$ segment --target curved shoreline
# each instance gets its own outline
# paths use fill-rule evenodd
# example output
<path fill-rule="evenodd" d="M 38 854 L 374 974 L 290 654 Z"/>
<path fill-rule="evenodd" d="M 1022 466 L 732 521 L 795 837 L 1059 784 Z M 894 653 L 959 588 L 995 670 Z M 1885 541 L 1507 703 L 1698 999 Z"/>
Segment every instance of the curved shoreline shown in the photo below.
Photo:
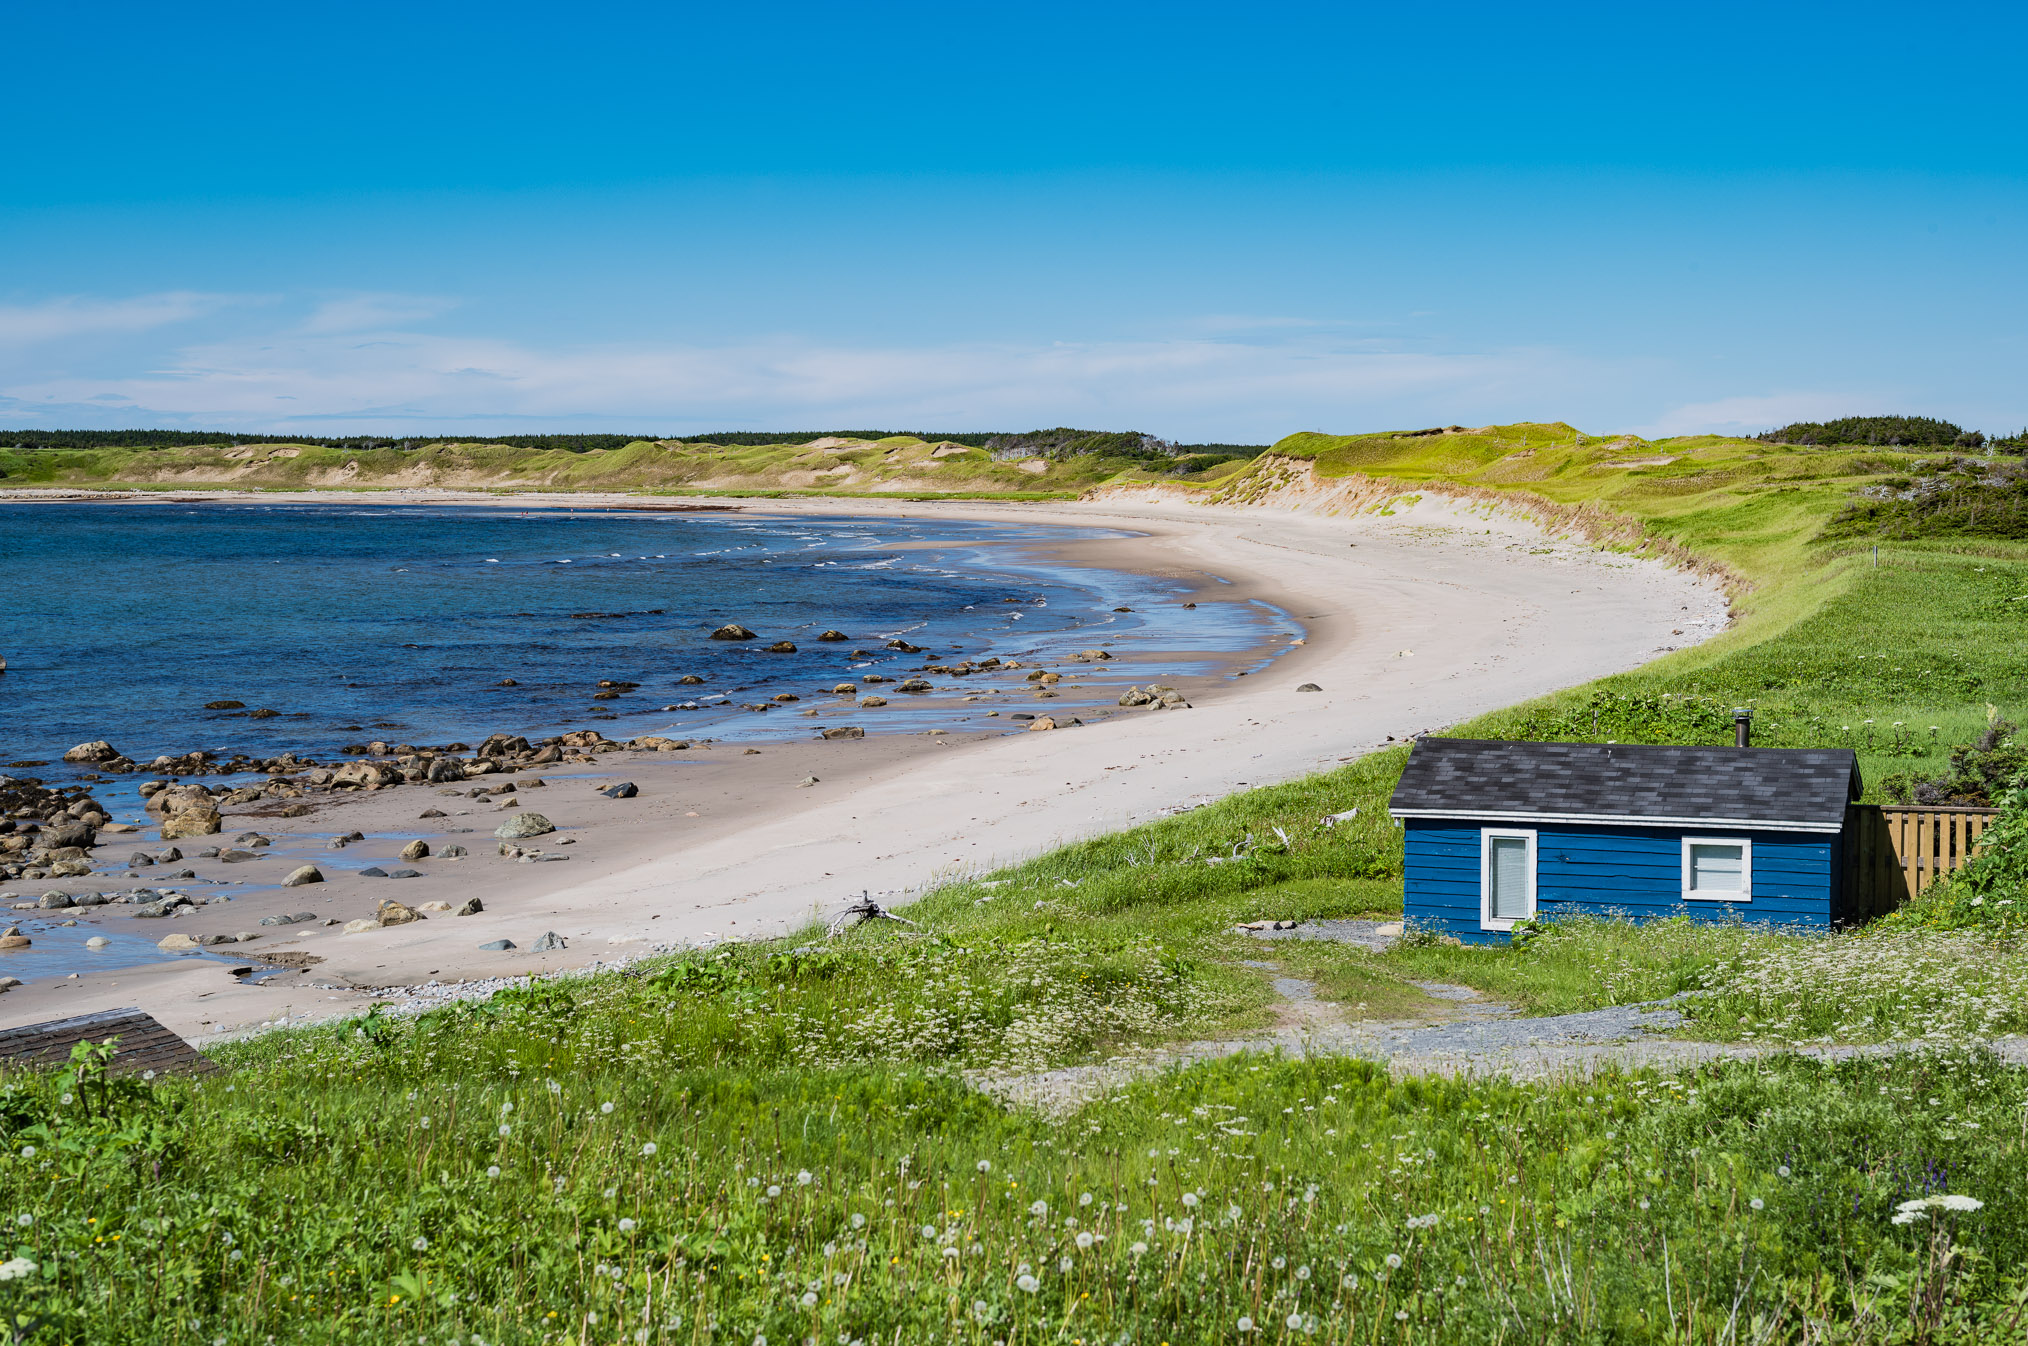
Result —
<path fill-rule="evenodd" d="M 556 778 L 538 806 L 583 838 L 582 865 L 519 867 L 486 853 L 417 889 L 371 895 L 456 900 L 460 889 L 487 893 L 488 913 L 346 936 L 315 926 L 290 943 L 323 958 L 314 979 L 363 989 L 220 985 L 219 969 L 178 964 L 17 991 L 0 1001 L 0 1022 L 15 1023 L 137 1003 L 189 1037 L 290 1016 L 358 1012 L 380 987 L 574 967 L 643 947 L 778 935 L 867 891 L 911 894 L 949 873 L 983 870 L 1237 790 L 1302 777 L 1395 740 L 1645 662 L 1674 643 L 1695 614 L 1705 635 L 1721 629 L 1726 600 L 1713 584 L 1659 565 L 1552 540 L 1531 524 L 1475 506 L 1428 501 L 1400 516 L 1321 517 L 1116 498 L 1098 503 L 1001 504 L 852 500 L 853 514 L 1121 526 L 1143 536 L 1077 544 L 1110 552 L 1110 567 L 1232 585 L 1232 595 L 1275 603 L 1303 622 L 1307 637 L 1258 678 L 1230 677 L 1190 692 L 1194 710 L 1123 714 L 1076 731 L 960 739 L 782 745 L 721 772 L 741 782 L 707 825 L 686 763 L 628 761 L 619 773 L 640 782 L 647 804 L 618 822 Z M 350 800 L 318 829 L 352 826 L 370 810 L 386 830 L 414 816 L 417 794 L 401 807 Z M 479 942 L 505 937 L 525 946 L 546 928 L 566 935 L 567 951 L 513 957 L 477 952 Z M 843 501 L 750 501 L 755 513 L 838 513 Z M 806 793 L 792 787 L 808 764 L 821 783 Z M 412 492 L 419 503 L 451 504 L 454 493 Z M 293 891 L 334 903 L 336 885 Z M 555 503 L 595 508 L 599 497 L 564 496 Z"/>

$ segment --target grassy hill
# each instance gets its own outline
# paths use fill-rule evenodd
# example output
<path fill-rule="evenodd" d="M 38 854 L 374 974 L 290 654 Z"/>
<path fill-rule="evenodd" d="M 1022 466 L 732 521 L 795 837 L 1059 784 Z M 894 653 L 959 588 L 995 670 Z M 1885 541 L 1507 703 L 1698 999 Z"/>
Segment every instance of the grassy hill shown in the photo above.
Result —
<path fill-rule="evenodd" d="M 1073 495 L 1143 459 L 1094 453 L 997 459 L 981 446 L 897 436 L 872 441 L 832 437 L 796 444 L 723 444 L 647 440 L 581 450 L 488 443 L 434 443 L 411 449 L 274 443 L 0 451 L 0 468 L 9 486 L 67 485 L 141 488 L 227 486 L 245 489 L 376 489 L 429 486 L 509 492 L 533 490 L 836 495 L 920 494 L 1038 498 Z"/>

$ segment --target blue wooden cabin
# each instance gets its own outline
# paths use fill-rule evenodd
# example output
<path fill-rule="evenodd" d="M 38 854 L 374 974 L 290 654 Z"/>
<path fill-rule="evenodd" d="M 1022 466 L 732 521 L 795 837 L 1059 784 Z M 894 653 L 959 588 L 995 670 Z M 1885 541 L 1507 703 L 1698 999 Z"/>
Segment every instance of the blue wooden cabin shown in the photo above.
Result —
<path fill-rule="evenodd" d="M 1405 917 L 1410 923 L 1469 941 L 1504 941 L 1518 921 L 1584 915 L 1734 919 L 1824 931 L 1858 918 L 1860 897 L 1842 892 L 1846 836 L 1862 785 L 1853 751 L 1520 742 L 1427 738 L 1417 740 L 1389 808 L 1405 829 Z"/>

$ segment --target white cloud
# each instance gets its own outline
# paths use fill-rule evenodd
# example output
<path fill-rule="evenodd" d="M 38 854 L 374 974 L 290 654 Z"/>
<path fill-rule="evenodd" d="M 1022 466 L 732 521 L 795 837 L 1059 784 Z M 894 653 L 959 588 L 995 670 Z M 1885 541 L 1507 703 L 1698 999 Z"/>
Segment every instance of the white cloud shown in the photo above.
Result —
<path fill-rule="evenodd" d="M 1320 334 L 1251 342 L 1230 337 L 1044 344 L 851 345 L 787 338 L 719 346 L 643 342 L 548 350 L 497 338 L 402 332 L 371 320 L 438 311 L 427 301 L 363 295 L 331 305 L 291 333 L 189 347 L 145 374 L 29 378 L 0 390 L 13 410 L 46 419 L 97 398 L 116 397 L 169 423 L 248 429 L 374 430 L 611 424 L 669 432 L 743 428 L 885 427 L 953 430 L 1065 424 L 1136 428 L 1197 439 L 1269 439 L 1298 428 L 1355 429 L 1512 415 L 1559 416 L 1580 389 L 1617 372 L 1547 348 L 1461 353 L 1414 351 Z"/>
<path fill-rule="evenodd" d="M 1860 397 L 1849 393 L 1798 392 L 1759 396 L 1736 396 L 1708 402 L 1681 405 L 1667 410 L 1654 424 L 1635 428 L 1632 432 L 1651 439 L 1693 434 L 1755 434 L 1798 421 L 1816 421 L 1854 414 L 1853 407 L 1880 402 L 1882 390 L 1876 389 Z"/>
<path fill-rule="evenodd" d="M 300 329 L 310 334 L 356 332 L 397 327 L 437 316 L 456 306 L 456 301 L 446 298 L 389 293 L 363 293 L 329 299 L 320 304 Z"/>
<path fill-rule="evenodd" d="M 241 300 L 235 296 L 194 292 L 170 292 L 113 300 L 64 297 L 24 306 L 0 306 L 0 345 L 25 345 L 74 337 L 137 333 L 210 315 Z"/>

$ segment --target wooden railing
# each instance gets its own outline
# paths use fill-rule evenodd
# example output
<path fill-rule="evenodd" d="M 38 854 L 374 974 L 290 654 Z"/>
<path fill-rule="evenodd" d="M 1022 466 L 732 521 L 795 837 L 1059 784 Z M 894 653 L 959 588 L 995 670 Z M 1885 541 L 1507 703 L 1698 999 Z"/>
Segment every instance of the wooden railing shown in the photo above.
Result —
<path fill-rule="evenodd" d="M 1886 914 L 1924 891 L 1931 883 L 1963 866 L 1975 852 L 1979 838 L 1991 825 L 1999 810 L 1987 808 L 1854 805 L 1846 832 L 1844 862 L 1845 906 L 1851 920 Z"/>

